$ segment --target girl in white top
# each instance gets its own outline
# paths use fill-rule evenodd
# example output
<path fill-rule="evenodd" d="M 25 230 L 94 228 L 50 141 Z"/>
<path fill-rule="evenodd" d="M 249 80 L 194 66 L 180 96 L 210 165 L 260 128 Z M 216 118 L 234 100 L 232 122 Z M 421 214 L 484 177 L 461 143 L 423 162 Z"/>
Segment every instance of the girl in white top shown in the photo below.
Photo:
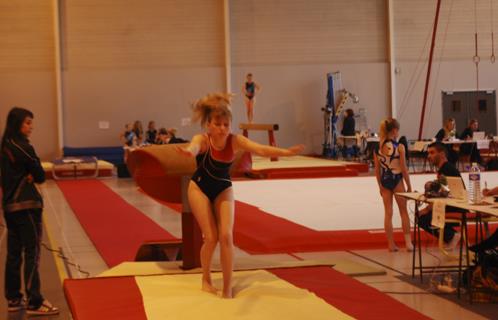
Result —
<path fill-rule="evenodd" d="M 399 124 L 397 119 L 389 118 L 381 122 L 380 129 L 380 138 L 379 149 L 374 154 L 375 171 L 377 180 L 384 205 L 385 212 L 384 227 L 388 243 L 388 249 L 392 252 L 399 251 L 394 241 L 392 221 L 393 209 L 393 196 L 398 204 L 401 217 L 406 247 L 408 251 L 413 251 L 413 245 L 411 241 L 410 228 L 410 223 L 407 210 L 406 199 L 394 195 L 398 192 L 412 191 L 411 184 L 406 163 L 406 151 L 404 145 L 397 142 L 399 130 Z M 406 190 L 403 181 L 403 179 L 406 184 Z"/>

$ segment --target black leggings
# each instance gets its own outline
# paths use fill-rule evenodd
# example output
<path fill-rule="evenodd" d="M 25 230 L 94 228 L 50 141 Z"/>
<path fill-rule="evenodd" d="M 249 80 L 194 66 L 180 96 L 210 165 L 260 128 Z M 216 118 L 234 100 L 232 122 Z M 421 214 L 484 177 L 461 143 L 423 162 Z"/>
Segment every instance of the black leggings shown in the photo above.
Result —
<path fill-rule="evenodd" d="M 40 306 L 44 300 L 40 292 L 40 279 L 38 270 L 40 258 L 40 248 L 42 233 L 42 209 L 29 209 L 4 214 L 5 220 L 7 224 L 7 255 L 5 273 L 5 296 L 8 300 L 12 300 L 22 298 L 21 287 L 21 268 L 24 252 L 24 273 L 25 291 L 27 295 L 29 305 L 36 308 Z"/>

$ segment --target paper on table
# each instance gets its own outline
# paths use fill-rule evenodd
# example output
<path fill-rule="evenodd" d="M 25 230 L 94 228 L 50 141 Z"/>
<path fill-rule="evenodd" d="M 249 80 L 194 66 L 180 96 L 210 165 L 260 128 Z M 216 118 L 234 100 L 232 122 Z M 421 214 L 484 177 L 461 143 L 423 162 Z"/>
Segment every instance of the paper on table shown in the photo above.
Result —
<path fill-rule="evenodd" d="M 437 200 L 433 203 L 432 218 L 431 224 L 436 227 L 441 229 L 444 228 L 445 222 L 445 207 L 446 205 L 444 201 L 440 200 Z"/>

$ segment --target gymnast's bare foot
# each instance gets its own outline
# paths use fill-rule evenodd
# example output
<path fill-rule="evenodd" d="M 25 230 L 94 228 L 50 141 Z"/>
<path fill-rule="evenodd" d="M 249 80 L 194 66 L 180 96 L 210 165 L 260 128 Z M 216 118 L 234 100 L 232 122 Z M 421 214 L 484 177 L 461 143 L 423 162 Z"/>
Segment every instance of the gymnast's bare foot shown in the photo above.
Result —
<path fill-rule="evenodd" d="M 208 281 L 203 281 L 202 284 L 202 290 L 209 293 L 216 294 L 217 294 L 217 289 Z"/>
<path fill-rule="evenodd" d="M 395 245 L 390 245 L 388 249 L 390 253 L 391 252 L 398 252 L 399 250 L 399 248 Z"/>

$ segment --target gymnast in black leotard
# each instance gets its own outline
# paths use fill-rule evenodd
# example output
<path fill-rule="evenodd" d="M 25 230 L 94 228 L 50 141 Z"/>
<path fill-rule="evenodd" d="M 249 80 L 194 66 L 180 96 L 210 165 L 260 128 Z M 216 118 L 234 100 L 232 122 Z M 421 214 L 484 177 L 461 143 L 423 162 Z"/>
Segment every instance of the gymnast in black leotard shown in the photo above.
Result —
<path fill-rule="evenodd" d="M 204 243 L 201 249 L 202 281 L 202 290 L 213 293 L 217 292 L 212 283 L 210 273 L 212 256 L 218 242 L 220 243 L 220 257 L 223 276 L 223 286 L 222 297 L 227 298 L 232 298 L 233 242 L 234 199 L 230 174 L 230 168 L 237 152 L 244 151 L 254 153 L 264 157 L 285 156 L 293 156 L 303 151 L 304 145 L 297 145 L 286 149 L 263 145 L 254 142 L 241 135 L 231 133 L 231 124 L 232 116 L 230 108 L 231 95 L 225 94 L 211 94 L 194 103 L 194 120 L 200 120 L 202 126 L 206 128 L 207 133 L 195 135 L 187 148 L 177 147 L 178 152 L 189 157 L 196 157 L 198 167 L 193 176 L 188 188 L 188 198 L 190 206 L 203 234 Z"/>
<path fill-rule="evenodd" d="M 211 140 L 209 136 L 206 137 L 208 148 L 204 153 L 196 155 L 197 169 L 191 178 L 208 198 L 213 202 L 215 201 L 216 197 L 226 189 L 231 187 L 232 183 L 230 179 L 230 170 L 233 160 L 232 139 L 233 135 L 231 133 L 227 139 L 224 149 L 220 152 L 213 148 L 211 144 Z"/>
<path fill-rule="evenodd" d="M 258 83 L 254 82 L 253 80 L 253 76 L 250 72 L 246 77 L 246 81 L 242 89 L 245 98 L 245 102 L 248 122 L 251 123 L 253 122 L 254 114 L 255 95 L 261 90 L 261 88 Z"/>
<path fill-rule="evenodd" d="M 399 131 L 399 124 L 397 119 L 389 118 L 381 122 L 380 131 L 379 129 L 380 136 L 379 149 L 374 153 L 375 171 L 385 210 L 384 227 L 388 243 L 389 251 L 399 251 L 394 241 L 392 220 L 393 210 L 393 196 L 395 199 L 399 208 L 405 240 L 405 244 L 408 251 L 413 250 L 410 232 L 410 223 L 405 199 L 394 195 L 398 192 L 411 192 L 411 184 L 406 164 L 405 149 L 403 144 L 396 143 Z M 403 181 L 406 183 L 406 190 Z"/>
<path fill-rule="evenodd" d="M 253 82 L 246 82 L 245 85 L 245 95 L 248 99 L 252 100 L 254 98 L 255 92 L 255 83 Z"/>

